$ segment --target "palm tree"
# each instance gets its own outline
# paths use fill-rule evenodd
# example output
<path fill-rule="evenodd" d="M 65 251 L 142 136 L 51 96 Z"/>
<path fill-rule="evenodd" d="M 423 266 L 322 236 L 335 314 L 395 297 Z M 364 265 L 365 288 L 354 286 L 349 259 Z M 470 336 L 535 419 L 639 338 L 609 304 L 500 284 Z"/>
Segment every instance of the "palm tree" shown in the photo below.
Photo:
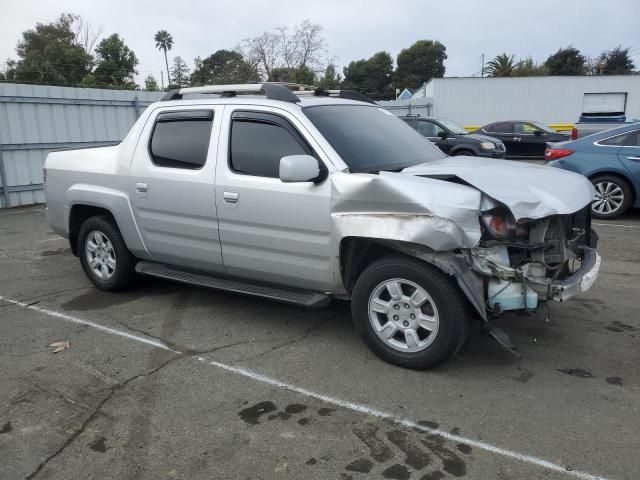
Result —
<path fill-rule="evenodd" d="M 173 39 L 170 33 L 165 30 L 161 30 L 156 33 L 154 38 L 156 47 L 160 50 L 163 50 L 165 58 L 165 62 L 167 71 L 167 83 L 170 84 L 171 83 L 170 78 L 168 62 L 167 55 L 167 50 L 171 50 L 173 43 Z"/>
<path fill-rule="evenodd" d="M 504 53 L 497 56 L 492 60 L 488 62 L 484 70 L 484 73 L 492 77 L 507 77 L 512 76 L 514 72 L 518 67 L 520 62 L 515 62 L 515 55 L 510 56 Z"/>

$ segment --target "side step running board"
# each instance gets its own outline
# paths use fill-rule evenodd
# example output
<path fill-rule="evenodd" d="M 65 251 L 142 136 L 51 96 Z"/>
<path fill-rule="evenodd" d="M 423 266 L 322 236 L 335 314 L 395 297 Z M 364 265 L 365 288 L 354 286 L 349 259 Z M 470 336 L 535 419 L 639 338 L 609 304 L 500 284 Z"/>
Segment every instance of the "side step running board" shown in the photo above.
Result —
<path fill-rule="evenodd" d="M 295 304 L 311 308 L 317 308 L 327 306 L 331 300 L 330 296 L 322 293 L 302 290 L 290 290 L 284 288 L 260 285 L 238 280 L 187 272 L 175 269 L 165 265 L 146 261 L 139 261 L 134 269 L 140 274 L 179 282 L 204 287 L 220 290 L 251 295 L 285 303 Z"/>

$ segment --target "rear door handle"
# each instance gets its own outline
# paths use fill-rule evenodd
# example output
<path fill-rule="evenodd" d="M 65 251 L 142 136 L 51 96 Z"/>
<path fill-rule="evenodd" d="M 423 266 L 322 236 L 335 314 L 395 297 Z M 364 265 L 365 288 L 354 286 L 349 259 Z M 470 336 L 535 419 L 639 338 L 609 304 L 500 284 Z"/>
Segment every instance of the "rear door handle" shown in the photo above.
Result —
<path fill-rule="evenodd" d="M 148 191 L 148 184 L 144 183 L 136 183 L 136 188 L 137 192 L 142 193 L 147 193 Z"/>
<path fill-rule="evenodd" d="M 233 204 L 238 203 L 239 195 L 237 192 L 225 191 L 223 193 L 223 198 L 225 203 L 228 203 Z"/>
<path fill-rule="evenodd" d="M 629 156 L 625 158 L 627 158 L 627 159 L 636 161 L 640 161 L 640 157 L 636 156 Z"/>
<path fill-rule="evenodd" d="M 521 137 L 513 137 L 513 140 L 516 141 L 521 141 Z"/>

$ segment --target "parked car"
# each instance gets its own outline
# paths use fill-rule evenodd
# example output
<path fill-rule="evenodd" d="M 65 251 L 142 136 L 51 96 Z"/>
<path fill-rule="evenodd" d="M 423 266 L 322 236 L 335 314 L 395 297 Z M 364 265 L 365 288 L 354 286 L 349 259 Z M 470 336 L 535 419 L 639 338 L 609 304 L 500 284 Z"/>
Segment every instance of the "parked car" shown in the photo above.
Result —
<path fill-rule="evenodd" d="M 640 120 L 634 120 L 634 122 L 627 122 L 624 114 L 619 116 L 581 116 L 578 123 L 575 124 L 572 130 L 571 136 L 571 140 L 575 140 L 589 135 L 631 124 L 640 121 Z"/>
<path fill-rule="evenodd" d="M 485 135 L 471 134 L 461 126 L 450 120 L 442 118 L 433 118 L 410 115 L 400 117 L 405 122 L 436 145 L 445 153 L 451 156 L 460 155 L 475 156 L 495 158 L 503 158 L 505 154 L 505 146 L 500 140 Z"/>
<path fill-rule="evenodd" d="M 354 323 L 368 346 L 384 360 L 409 368 L 430 368 L 446 360 L 464 345 L 473 317 L 505 345 L 505 336 L 489 323 L 489 316 L 512 310 L 530 310 L 547 300 L 564 301 L 591 287 L 601 265 L 589 221 L 593 187 L 585 177 L 558 169 L 483 158 L 449 157 L 391 113 L 356 92 L 314 90 L 294 93 L 283 85 L 266 83 L 185 88 L 168 92 L 163 100 L 148 107 L 118 146 L 50 152 L 45 163 L 47 217 L 52 230 L 67 238 L 89 279 L 99 290 L 114 291 L 130 287 L 136 273 L 311 307 L 325 306 L 333 298 L 350 299 Z M 207 98 L 186 98 L 193 93 Z"/>
<path fill-rule="evenodd" d="M 503 142 L 506 148 L 506 156 L 511 157 L 544 158 L 545 151 L 547 142 L 558 142 L 570 140 L 570 136 L 566 134 L 556 132 L 548 127 L 538 122 L 528 121 L 506 121 L 502 122 L 497 122 L 486 125 L 475 131 L 473 133 L 489 135 L 498 139 Z"/>
<path fill-rule="evenodd" d="M 585 175 L 593 184 L 595 188 L 594 200 L 592 204 L 592 213 L 594 217 L 602 219 L 612 219 L 620 216 L 632 206 L 640 207 L 640 122 L 597 133 L 574 141 L 549 144 L 545 156 L 547 161 L 546 165 L 571 171 Z"/>

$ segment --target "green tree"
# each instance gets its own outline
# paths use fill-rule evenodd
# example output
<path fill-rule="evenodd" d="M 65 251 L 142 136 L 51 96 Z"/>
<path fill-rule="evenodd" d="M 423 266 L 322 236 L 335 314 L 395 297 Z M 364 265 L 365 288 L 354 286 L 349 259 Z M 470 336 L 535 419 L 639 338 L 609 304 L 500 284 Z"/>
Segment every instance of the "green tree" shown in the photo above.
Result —
<path fill-rule="evenodd" d="M 392 91 L 391 82 L 393 71 L 393 59 L 389 53 L 383 51 L 375 54 L 367 60 L 363 59 L 350 62 L 348 66 L 343 69 L 344 78 L 343 87 L 366 93 L 379 98 L 383 96 L 390 96 Z"/>
<path fill-rule="evenodd" d="M 153 76 L 152 75 L 148 75 L 145 79 L 145 85 L 144 90 L 146 91 L 150 91 L 154 92 L 159 91 L 159 87 L 157 82 Z"/>
<path fill-rule="evenodd" d="M 612 50 L 602 53 L 599 58 L 599 73 L 603 75 L 623 75 L 632 74 L 635 66 L 629 54 L 630 48 L 622 48 L 622 46 L 618 46 Z"/>
<path fill-rule="evenodd" d="M 176 56 L 173 61 L 171 72 L 171 86 L 179 88 L 189 86 L 190 82 L 190 72 L 188 66 L 184 60 L 180 56 Z"/>
<path fill-rule="evenodd" d="M 504 53 L 497 56 L 492 60 L 488 62 L 484 70 L 484 74 L 493 77 L 508 77 L 513 75 L 519 64 L 515 60 L 515 55 L 510 56 Z"/>
<path fill-rule="evenodd" d="M 520 77 L 529 76 L 538 76 L 549 75 L 549 70 L 545 64 L 537 64 L 530 56 L 525 59 L 518 62 L 516 67 L 513 72 L 513 76 L 522 76 Z"/>
<path fill-rule="evenodd" d="M 161 30 L 156 33 L 154 37 L 155 43 L 156 48 L 164 52 L 164 56 L 165 60 L 167 75 L 167 82 L 171 84 L 170 78 L 169 63 L 168 65 L 167 51 L 171 49 L 174 43 L 172 36 L 167 30 Z"/>
<path fill-rule="evenodd" d="M 433 78 L 439 78 L 443 77 L 445 72 L 444 61 L 447 57 L 446 48 L 443 44 L 438 41 L 426 40 L 419 40 L 408 48 L 401 50 L 397 57 L 397 68 L 395 78 L 396 88 L 404 89 L 402 88 L 416 89 L 426 82 Z"/>
<path fill-rule="evenodd" d="M 283 67 L 273 68 L 271 76 L 273 82 L 281 82 L 296 83 L 306 85 L 313 85 L 315 82 L 315 73 L 305 66 L 300 66 L 299 68 Z"/>
<path fill-rule="evenodd" d="M 191 76 L 191 85 L 195 86 L 211 84 L 246 83 L 260 80 L 257 68 L 253 67 L 245 61 L 241 54 L 235 51 L 223 50 L 219 50 L 203 60 L 196 59 L 195 64 L 195 68 Z"/>
<path fill-rule="evenodd" d="M 99 85 L 125 89 L 135 89 L 136 85 L 134 81 L 134 75 L 138 73 L 135 68 L 138 64 L 138 60 L 135 54 L 124 42 L 117 33 L 115 33 L 99 42 L 95 50 L 97 61 L 96 67 L 93 74 L 96 78 Z"/>
<path fill-rule="evenodd" d="M 324 89 L 328 90 L 335 89 L 339 89 L 342 81 L 341 74 L 337 73 L 335 65 L 331 61 L 327 66 L 323 75 L 318 82 L 318 86 Z"/>
<path fill-rule="evenodd" d="M 571 46 L 569 46 L 563 49 L 560 49 L 555 53 L 548 57 L 544 64 L 548 70 L 550 75 L 584 75 L 586 58 L 581 54 L 579 50 Z"/>
<path fill-rule="evenodd" d="M 35 29 L 25 31 L 22 35 L 22 39 L 18 44 L 16 49 L 19 59 L 15 64 L 14 80 L 23 81 L 53 84 L 76 85 L 91 71 L 92 56 L 85 51 L 77 42 L 72 27 L 76 17 L 69 14 L 62 14 L 57 21 L 47 24 L 37 23 Z"/>

